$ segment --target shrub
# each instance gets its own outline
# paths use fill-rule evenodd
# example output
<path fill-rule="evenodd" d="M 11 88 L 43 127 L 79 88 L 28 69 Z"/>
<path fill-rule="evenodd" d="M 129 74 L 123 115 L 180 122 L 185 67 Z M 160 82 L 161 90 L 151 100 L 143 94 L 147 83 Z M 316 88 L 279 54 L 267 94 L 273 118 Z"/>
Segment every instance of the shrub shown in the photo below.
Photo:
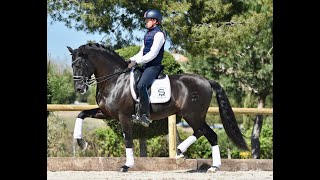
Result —
<path fill-rule="evenodd" d="M 107 157 L 125 157 L 125 150 L 124 152 L 125 147 L 124 140 L 123 136 L 118 133 L 113 131 L 110 127 L 102 127 L 96 129 L 85 138 L 90 145 L 86 151 L 79 156 Z M 147 139 L 147 153 L 148 157 L 168 157 L 168 145 L 167 140 L 165 135 L 161 135 L 153 138 Z M 133 140 L 134 144 L 134 156 L 138 157 L 140 156 L 139 152 L 139 139 Z"/>
<path fill-rule="evenodd" d="M 50 63 L 50 60 L 47 64 L 47 104 L 66 104 L 73 103 L 76 98 L 76 94 L 73 87 L 73 83 L 72 76 L 71 72 L 66 69 L 61 69 L 61 66 L 59 70 L 59 68 L 57 64 Z"/>
<path fill-rule="evenodd" d="M 148 157 L 167 157 L 169 156 L 169 152 L 168 149 L 169 149 L 167 137 L 166 135 L 161 135 L 147 140 L 147 153 Z"/>
<path fill-rule="evenodd" d="M 271 124 L 265 120 L 263 123 L 261 131 L 259 140 L 260 142 L 260 158 L 263 159 L 273 159 L 273 128 L 272 124 Z M 245 133 L 247 137 L 251 137 L 251 135 L 253 127 L 250 127 Z M 251 140 L 248 140 L 248 145 L 251 146 Z"/>
<path fill-rule="evenodd" d="M 69 131 L 68 131 L 66 123 L 64 119 L 59 117 L 52 114 L 48 117 L 47 122 L 47 157 L 58 157 L 71 156 L 72 153 L 69 141 L 72 137 L 70 137 Z"/>
<path fill-rule="evenodd" d="M 125 149 L 121 147 L 125 147 L 124 144 L 123 138 L 119 137 L 114 131 L 109 128 L 111 127 L 102 127 L 96 129 L 93 134 L 93 140 L 90 144 L 95 148 L 93 149 L 97 157 L 118 157 L 125 156 L 124 150 Z"/>

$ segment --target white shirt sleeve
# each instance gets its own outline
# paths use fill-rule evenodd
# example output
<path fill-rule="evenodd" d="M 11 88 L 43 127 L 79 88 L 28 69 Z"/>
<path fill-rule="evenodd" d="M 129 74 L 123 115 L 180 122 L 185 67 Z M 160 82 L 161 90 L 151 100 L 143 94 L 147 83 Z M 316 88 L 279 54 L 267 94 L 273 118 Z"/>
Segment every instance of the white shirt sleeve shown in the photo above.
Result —
<path fill-rule="evenodd" d="M 132 61 L 137 61 L 137 60 L 142 58 L 143 54 L 144 45 L 143 43 L 142 47 L 141 47 L 139 52 L 135 55 L 130 58 L 128 58 Z"/>
<path fill-rule="evenodd" d="M 157 32 L 154 37 L 153 43 L 149 52 L 140 58 L 138 59 L 136 59 L 136 63 L 139 64 L 143 64 L 147 63 L 155 58 L 158 54 L 165 41 L 164 34 L 161 32 Z"/>

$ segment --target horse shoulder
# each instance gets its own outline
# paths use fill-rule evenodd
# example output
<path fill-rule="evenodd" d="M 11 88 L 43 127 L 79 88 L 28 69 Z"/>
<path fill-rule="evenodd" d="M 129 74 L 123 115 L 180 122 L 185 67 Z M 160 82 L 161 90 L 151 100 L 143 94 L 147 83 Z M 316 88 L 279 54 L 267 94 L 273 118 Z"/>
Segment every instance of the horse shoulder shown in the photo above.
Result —
<path fill-rule="evenodd" d="M 108 117 L 112 117 L 112 114 L 110 108 L 109 109 L 104 101 L 100 101 L 98 105 L 101 111 L 104 115 Z"/>

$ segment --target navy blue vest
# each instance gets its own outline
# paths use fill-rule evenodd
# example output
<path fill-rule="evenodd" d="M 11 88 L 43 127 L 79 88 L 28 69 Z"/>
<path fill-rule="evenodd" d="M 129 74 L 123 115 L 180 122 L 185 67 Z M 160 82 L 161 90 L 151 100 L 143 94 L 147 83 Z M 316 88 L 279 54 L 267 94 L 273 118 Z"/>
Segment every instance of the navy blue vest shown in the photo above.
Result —
<path fill-rule="evenodd" d="M 147 54 L 150 50 L 154 40 L 154 35 L 158 32 L 160 31 L 161 32 L 165 35 L 163 31 L 162 32 L 158 26 L 157 26 L 153 28 L 148 30 L 148 31 L 144 37 L 144 44 L 143 55 Z M 145 68 L 152 66 L 161 65 L 161 63 L 163 58 L 164 48 L 164 43 L 159 52 L 157 56 L 152 60 L 147 63 L 146 62 Z"/>

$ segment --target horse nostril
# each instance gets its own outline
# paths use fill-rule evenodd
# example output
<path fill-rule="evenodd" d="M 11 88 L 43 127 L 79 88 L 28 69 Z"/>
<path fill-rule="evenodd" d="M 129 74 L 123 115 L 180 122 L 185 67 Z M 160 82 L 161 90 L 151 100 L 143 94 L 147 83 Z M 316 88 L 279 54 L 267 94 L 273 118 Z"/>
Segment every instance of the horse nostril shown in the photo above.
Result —
<path fill-rule="evenodd" d="M 79 92 L 81 91 L 81 88 L 78 88 L 76 89 L 78 93 Z"/>

